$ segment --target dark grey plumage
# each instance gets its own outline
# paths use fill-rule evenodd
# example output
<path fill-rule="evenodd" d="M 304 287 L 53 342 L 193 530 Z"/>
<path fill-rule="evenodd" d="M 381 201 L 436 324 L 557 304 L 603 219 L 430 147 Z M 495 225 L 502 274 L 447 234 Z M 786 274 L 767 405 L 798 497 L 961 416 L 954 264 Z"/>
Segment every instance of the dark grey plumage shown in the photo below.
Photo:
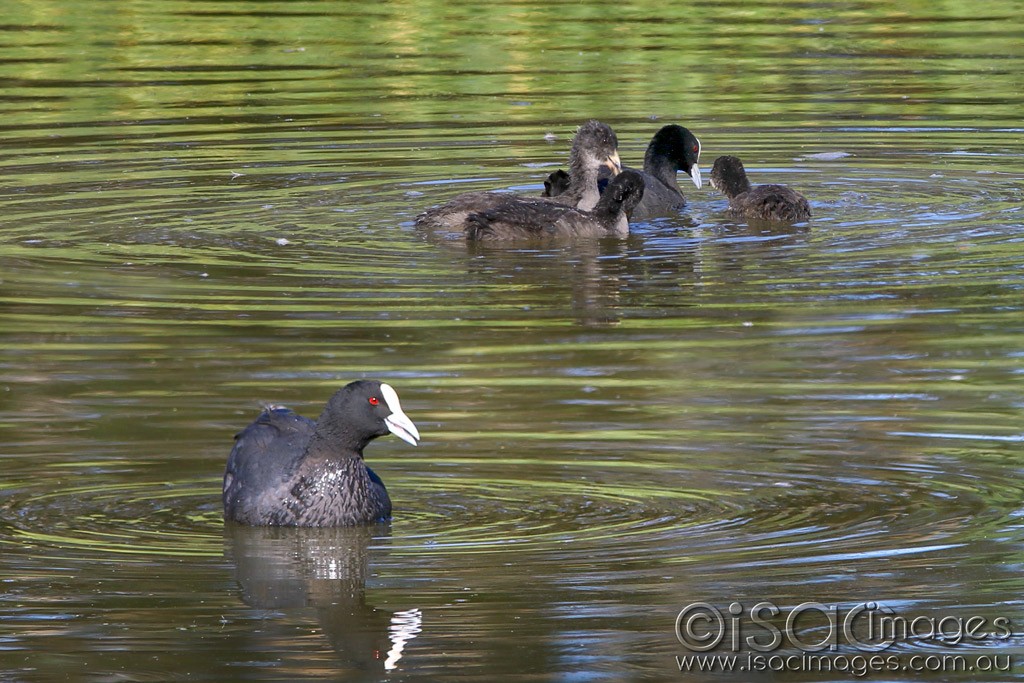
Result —
<path fill-rule="evenodd" d="M 554 238 L 600 237 L 626 237 L 629 232 L 628 218 L 641 200 L 645 190 L 641 173 L 627 169 L 612 179 L 594 209 L 588 212 L 559 204 L 519 200 L 510 200 L 485 211 L 473 213 L 468 217 L 466 234 L 468 240 L 524 240 Z"/>
<path fill-rule="evenodd" d="M 565 193 L 569 186 L 569 174 L 562 169 L 558 169 L 550 174 L 544 182 L 544 190 L 541 197 L 555 197 Z"/>
<path fill-rule="evenodd" d="M 617 149 L 617 139 L 613 130 L 607 125 L 595 120 L 589 120 L 580 126 L 575 136 L 570 154 L 570 181 L 566 190 L 551 200 L 536 198 L 520 198 L 525 201 L 544 202 L 551 201 L 589 211 L 596 205 L 600 195 L 597 185 L 599 169 L 606 167 L 614 174 L 621 170 Z M 466 218 L 470 213 L 484 211 L 499 205 L 517 195 L 495 192 L 472 192 L 459 195 L 444 204 L 427 210 L 415 218 L 416 228 L 431 230 L 465 230 Z"/>
<path fill-rule="evenodd" d="M 645 185 L 644 196 L 631 217 L 638 220 L 673 214 L 685 206 L 686 200 L 677 182 L 677 172 L 682 171 L 688 174 L 697 188 L 702 186 L 698 162 L 701 149 L 700 142 L 692 132 L 680 125 L 670 124 L 661 128 L 652 138 L 646 149 L 642 174 Z M 559 170 L 551 174 L 545 184 L 545 196 L 557 194 L 563 171 Z M 608 176 L 602 171 L 601 180 Z"/>
<path fill-rule="evenodd" d="M 716 159 L 710 175 L 711 186 L 728 196 L 730 207 L 729 212 L 735 216 L 756 220 L 791 223 L 804 222 L 812 216 L 808 201 L 802 194 L 783 185 L 773 184 L 751 186 L 742 163 L 739 158 L 732 156 L 722 156 Z"/>
<path fill-rule="evenodd" d="M 229 456 L 223 482 L 224 519 L 251 525 L 318 526 L 346 526 L 385 520 L 391 517 L 392 505 L 383 482 L 363 461 L 363 450 L 369 442 L 390 432 L 415 445 L 419 435 L 415 426 L 403 412 L 394 389 L 379 382 L 362 380 L 350 383 L 332 396 L 316 422 L 285 408 L 269 407 L 235 437 L 236 442 Z"/>

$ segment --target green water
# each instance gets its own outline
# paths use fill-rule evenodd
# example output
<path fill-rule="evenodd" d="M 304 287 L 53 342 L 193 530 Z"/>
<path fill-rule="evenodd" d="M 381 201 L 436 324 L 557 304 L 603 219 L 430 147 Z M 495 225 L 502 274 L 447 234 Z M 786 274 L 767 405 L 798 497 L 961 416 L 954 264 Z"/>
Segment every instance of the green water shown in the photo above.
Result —
<path fill-rule="evenodd" d="M 135 1 L 115 3 L 5 2 L 0 43 L 0 680 L 722 680 L 723 676 L 678 672 L 675 616 L 690 603 L 850 606 L 876 600 L 905 616 L 1007 618 L 1021 633 L 1024 548 L 1024 315 L 1024 125 L 1024 2 L 649 3 Z M 809 196 L 815 216 L 806 227 L 767 230 L 727 219 L 722 195 L 681 182 L 690 204 L 681 214 L 635 225 L 629 240 L 529 248 L 469 249 L 461 241 L 416 233 L 416 213 L 467 189 L 509 188 L 536 194 L 548 172 L 565 164 L 574 127 L 594 116 L 616 128 L 623 162 L 638 166 L 649 137 L 664 123 L 684 124 L 700 136 L 705 174 L 718 154 L 740 155 L 754 182 L 786 182 Z M 366 453 L 395 500 L 395 520 L 382 528 L 318 531 L 225 529 L 219 487 L 232 436 L 268 401 L 314 416 L 334 389 L 359 376 L 391 382 L 424 438 L 419 447 L 381 438 Z M 1019 635 L 952 645 L 923 637 L 904 638 L 885 654 L 1021 657 L 1024 641 Z M 898 669 L 868 679 L 1017 680 L 1020 671 L 907 673 Z M 769 679 L 863 680 L 846 671 L 768 675 Z M 810 617 L 800 630 L 816 641 L 826 622 Z"/>

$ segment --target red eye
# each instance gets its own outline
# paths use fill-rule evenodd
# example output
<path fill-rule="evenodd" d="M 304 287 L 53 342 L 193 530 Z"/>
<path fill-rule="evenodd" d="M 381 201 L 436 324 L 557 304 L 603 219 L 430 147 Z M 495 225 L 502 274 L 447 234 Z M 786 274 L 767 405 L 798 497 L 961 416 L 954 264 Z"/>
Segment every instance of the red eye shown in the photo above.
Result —
<path fill-rule="evenodd" d="M 694 145 L 692 149 L 695 153 L 699 151 L 699 146 L 695 145 Z"/>
<path fill-rule="evenodd" d="M 375 397 L 370 397 L 368 400 L 371 405 L 376 406 L 379 404 L 379 400 Z"/>

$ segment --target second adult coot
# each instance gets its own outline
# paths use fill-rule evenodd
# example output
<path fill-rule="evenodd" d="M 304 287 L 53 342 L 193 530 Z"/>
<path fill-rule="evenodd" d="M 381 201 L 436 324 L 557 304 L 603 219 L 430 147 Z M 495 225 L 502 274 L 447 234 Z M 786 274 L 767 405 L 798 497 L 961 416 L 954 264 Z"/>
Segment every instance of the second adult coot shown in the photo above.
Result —
<path fill-rule="evenodd" d="M 633 213 L 633 219 L 640 220 L 672 214 L 685 206 L 686 200 L 677 182 L 677 172 L 684 171 L 698 189 L 703 185 L 698 164 L 701 148 L 700 142 L 694 134 L 686 128 L 675 124 L 668 124 L 657 131 L 649 143 L 645 153 L 642 175 L 645 185 L 644 197 Z M 562 169 L 551 173 L 545 183 L 544 196 L 556 196 L 572 174 L 570 169 L 569 178 Z"/>

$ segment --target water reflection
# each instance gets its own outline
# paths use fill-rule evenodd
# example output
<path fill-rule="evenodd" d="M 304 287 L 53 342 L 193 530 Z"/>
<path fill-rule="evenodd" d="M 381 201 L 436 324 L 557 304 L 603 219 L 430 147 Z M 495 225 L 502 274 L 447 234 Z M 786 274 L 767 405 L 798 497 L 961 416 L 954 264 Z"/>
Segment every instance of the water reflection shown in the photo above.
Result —
<path fill-rule="evenodd" d="M 717 293 L 728 294 L 725 288 L 755 285 L 771 271 L 784 268 L 789 250 L 805 247 L 812 236 L 812 225 L 783 225 L 761 222 L 725 223 L 712 229 L 686 229 L 687 219 L 644 225 L 627 239 L 582 240 L 571 243 L 527 248 L 481 242 L 447 244 L 443 247 L 451 265 L 459 267 L 478 285 L 481 298 L 488 309 L 505 306 L 508 318 L 542 321 L 568 315 L 580 325 L 598 327 L 618 324 L 626 316 L 659 315 L 650 304 L 652 297 L 661 305 L 688 307 L 696 305 L 698 297 Z"/>
<path fill-rule="evenodd" d="M 387 551 L 390 528 L 387 524 L 340 528 L 306 528 L 250 527 L 228 523 L 225 530 L 226 556 L 233 561 L 242 601 L 254 608 L 286 611 L 311 607 L 315 609 L 318 622 L 338 657 L 343 670 L 354 669 L 361 672 L 388 671 L 398 668 L 406 646 L 421 632 L 422 615 L 417 607 L 395 611 L 379 608 L 367 602 L 367 579 L 372 576 L 372 566 L 381 562 Z"/>
<path fill-rule="evenodd" d="M 541 299 L 539 307 L 520 303 L 521 310 L 536 315 L 546 317 L 542 310 L 569 311 L 583 325 L 609 325 L 618 321 L 617 308 L 620 302 L 623 269 L 629 249 L 629 243 L 616 239 L 602 239 L 531 249 L 518 249 L 491 245 L 485 242 L 471 243 L 467 246 L 466 272 L 476 279 L 493 287 L 495 296 L 501 297 L 503 292 L 532 293 Z"/>

